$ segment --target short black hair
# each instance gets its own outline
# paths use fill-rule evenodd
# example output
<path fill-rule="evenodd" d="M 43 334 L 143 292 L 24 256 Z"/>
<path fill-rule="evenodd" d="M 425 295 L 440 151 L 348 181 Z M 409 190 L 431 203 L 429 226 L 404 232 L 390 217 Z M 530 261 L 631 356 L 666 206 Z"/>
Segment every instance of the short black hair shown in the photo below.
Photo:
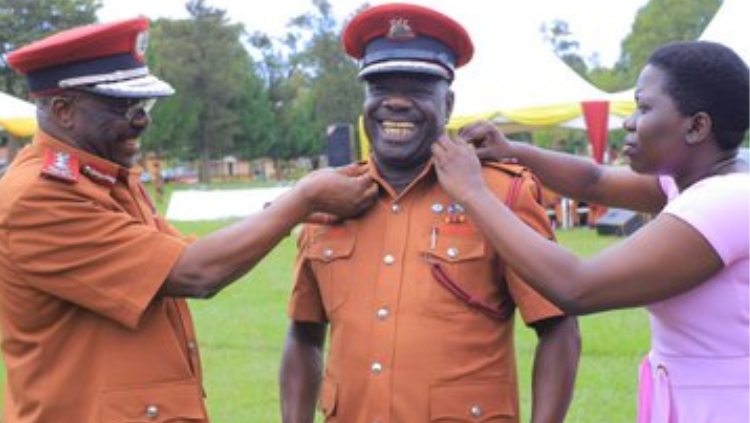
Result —
<path fill-rule="evenodd" d="M 665 73 L 666 77 L 665 91 L 674 101 L 681 114 L 689 116 L 702 111 L 710 116 L 713 126 L 713 132 L 721 149 L 732 150 L 739 146 L 747 130 L 750 113 L 748 65 L 733 50 L 719 43 L 703 41 L 669 43 L 658 48 L 648 59 L 648 64 L 657 67 Z"/>

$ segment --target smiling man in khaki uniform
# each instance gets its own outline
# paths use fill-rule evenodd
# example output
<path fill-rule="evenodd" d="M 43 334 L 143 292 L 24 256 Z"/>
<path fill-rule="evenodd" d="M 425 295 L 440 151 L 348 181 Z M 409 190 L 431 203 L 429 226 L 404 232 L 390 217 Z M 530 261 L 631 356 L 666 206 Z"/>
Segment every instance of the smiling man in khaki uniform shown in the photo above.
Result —
<path fill-rule="evenodd" d="M 520 417 L 513 332 L 516 307 L 525 322 L 536 330 L 540 341 L 535 355 L 531 422 L 562 423 L 571 397 L 580 348 L 576 323 L 533 291 L 497 256 L 490 243 L 439 185 L 430 158 L 430 147 L 443 133 L 454 103 L 450 87 L 455 68 L 468 63 L 473 51 L 471 40 L 461 24 L 432 10 L 408 4 L 388 4 L 368 9 L 353 19 L 343 34 L 344 49 L 361 63 L 360 76 L 366 84 L 364 123 L 373 151 L 370 170 L 381 189 L 377 204 L 360 217 L 337 225 L 308 225 L 301 235 L 296 279 L 289 307 L 291 322 L 281 369 L 282 409 L 284 423 L 312 423 L 316 401 L 327 423 L 519 422 Z M 483 174 L 497 196 L 508 203 L 529 226 L 552 240 L 553 236 L 544 208 L 539 204 L 539 187 L 523 168 L 495 164 L 486 166 Z M 329 325 L 329 346 L 323 367 L 324 342 Z"/>
<path fill-rule="evenodd" d="M 209 298 L 244 274 L 312 211 L 351 215 L 369 206 L 375 190 L 368 175 L 355 176 L 357 169 L 317 171 L 297 183 L 296 187 L 262 212 L 193 242 L 177 233 L 155 210 L 140 183 L 140 171 L 134 167 L 139 137 L 151 121 L 147 111 L 154 99 L 174 93 L 172 87 L 150 74 L 144 62 L 148 24 L 144 17 L 106 24 L 91 25 L 62 32 L 12 52 L 7 62 L 25 76 L 37 101 L 39 132 L 19 154 L 0 182 L 0 323 L 4 361 L 8 371 L 1 419 L 3 423 L 207 422 L 197 341 L 184 297 Z"/>

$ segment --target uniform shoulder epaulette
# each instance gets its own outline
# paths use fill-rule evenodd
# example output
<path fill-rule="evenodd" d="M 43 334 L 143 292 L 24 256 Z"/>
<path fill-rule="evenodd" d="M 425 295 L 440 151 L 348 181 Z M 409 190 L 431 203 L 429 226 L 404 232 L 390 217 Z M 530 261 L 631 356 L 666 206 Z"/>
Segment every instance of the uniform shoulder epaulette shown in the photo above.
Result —
<path fill-rule="evenodd" d="M 519 164 L 506 162 L 492 161 L 483 161 L 482 163 L 483 167 L 498 170 L 515 177 L 521 176 L 530 171 L 528 168 Z"/>
<path fill-rule="evenodd" d="M 499 171 L 511 177 L 512 182 L 508 197 L 506 199 L 506 205 L 511 206 L 515 203 L 522 185 L 525 183 L 532 183 L 534 191 L 534 197 L 537 202 L 541 203 L 542 194 L 541 189 L 541 185 L 530 169 L 520 164 L 514 163 L 492 161 L 482 162 L 483 167 Z"/>
<path fill-rule="evenodd" d="M 40 174 L 45 177 L 69 183 L 77 183 L 80 172 L 78 156 L 65 151 L 49 148 L 44 151 L 44 159 Z"/>

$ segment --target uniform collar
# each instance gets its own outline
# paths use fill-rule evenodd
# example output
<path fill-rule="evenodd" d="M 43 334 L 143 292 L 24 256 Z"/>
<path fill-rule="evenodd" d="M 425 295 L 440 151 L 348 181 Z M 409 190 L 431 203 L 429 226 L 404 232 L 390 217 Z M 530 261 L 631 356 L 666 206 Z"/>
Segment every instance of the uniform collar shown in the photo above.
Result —
<path fill-rule="evenodd" d="M 132 171 L 114 163 L 93 155 L 59 140 L 39 129 L 34 137 L 33 145 L 42 152 L 45 161 L 41 173 L 45 176 L 75 184 L 82 175 L 97 184 L 110 188 L 114 186 L 119 180 L 127 184 L 128 177 Z"/>
<path fill-rule="evenodd" d="M 432 181 L 434 177 L 434 163 L 431 158 L 425 167 L 409 185 L 399 194 L 395 191 L 379 172 L 372 156 L 368 162 L 369 164 L 369 172 L 375 182 L 383 188 L 392 198 L 397 199 L 403 197 L 416 186 L 427 180 Z"/>

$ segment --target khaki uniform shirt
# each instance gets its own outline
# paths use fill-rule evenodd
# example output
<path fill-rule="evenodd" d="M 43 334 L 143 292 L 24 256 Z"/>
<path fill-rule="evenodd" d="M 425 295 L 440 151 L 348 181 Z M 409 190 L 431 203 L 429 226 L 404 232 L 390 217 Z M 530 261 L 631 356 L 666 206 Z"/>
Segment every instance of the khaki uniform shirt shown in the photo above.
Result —
<path fill-rule="evenodd" d="M 22 150 L 0 183 L 0 321 L 3 356 L 7 368 L 2 419 L 4 423 L 79 423 L 168 421 L 197 423 L 207 421 L 195 335 L 186 301 L 155 296 L 188 242 L 156 214 L 139 182 L 139 171 L 124 169 L 39 133 L 30 145 Z"/>
<path fill-rule="evenodd" d="M 500 259 L 493 248 L 462 210 L 440 187 L 431 166 L 398 197 L 377 174 L 382 193 L 376 205 L 360 218 L 332 226 L 306 226 L 300 238 L 296 279 L 289 306 L 290 317 L 298 321 L 330 322 L 327 362 L 318 406 L 329 423 L 416 423 L 439 421 L 517 422 L 519 405 L 513 335 L 513 311 L 516 305 L 527 324 L 563 313 L 529 288 Z M 537 202 L 538 187 L 531 177 L 521 175 L 519 167 L 500 166 L 484 169 L 484 177 L 491 188 L 503 202 L 511 191 L 512 172 L 521 177 L 513 209 L 528 225 L 549 238 L 554 238 L 545 211 Z M 451 280 L 465 293 L 483 303 L 505 311 L 505 319 L 492 318 L 459 298 L 437 281 L 430 269 L 437 262 Z"/>

